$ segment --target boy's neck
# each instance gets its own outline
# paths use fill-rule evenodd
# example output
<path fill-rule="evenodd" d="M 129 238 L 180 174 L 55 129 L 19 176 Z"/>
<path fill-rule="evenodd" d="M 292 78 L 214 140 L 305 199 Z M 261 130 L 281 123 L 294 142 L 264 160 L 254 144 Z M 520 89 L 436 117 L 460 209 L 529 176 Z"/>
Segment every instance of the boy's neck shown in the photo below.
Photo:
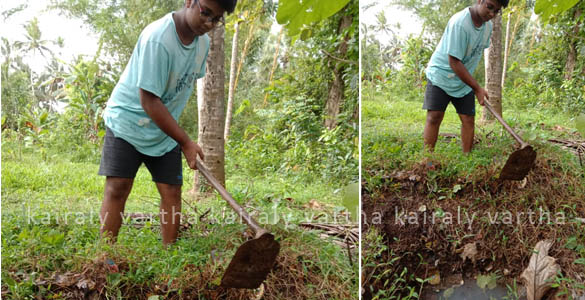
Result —
<path fill-rule="evenodd" d="M 477 8 L 477 3 L 469 8 L 472 21 L 475 27 L 481 27 L 484 23 L 482 19 L 480 17 L 477 11 L 478 7 Z"/>
<path fill-rule="evenodd" d="M 184 9 L 172 14 L 173 19 L 175 24 L 175 28 L 179 38 L 181 42 L 185 45 L 190 45 L 193 41 L 195 39 L 195 35 L 189 30 L 188 29 L 186 24 L 184 21 L 184 13 L 185 13 Z"/>

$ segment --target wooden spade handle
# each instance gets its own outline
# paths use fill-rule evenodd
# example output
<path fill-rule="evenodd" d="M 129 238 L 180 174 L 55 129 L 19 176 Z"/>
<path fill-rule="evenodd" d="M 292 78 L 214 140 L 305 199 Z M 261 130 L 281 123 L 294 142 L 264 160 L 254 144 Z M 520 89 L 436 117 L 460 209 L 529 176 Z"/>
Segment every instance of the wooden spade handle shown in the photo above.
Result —
<path fill-rule="evenodd" d="M 484 101 L 485 106 L 496 118 L 511 135 L 521 144 L 521 148 L 524 148 L 527 144 L 523 141 L 519 135 L 515 133 L 515 132 L 504 120 L 501 116 L 501 115 L 496 112 L 491 105 L 491 104 L 486 98 Z"/>
<path fill-rule="evenodd" d="M 246 211 L 242 206 L 238 203 L 233 198 L 227 191 L 218 181 L 198 159 L 196 159 L 196 166 L 199 171 L 207 180 L 219 193 L 229 204 L 233 209 L 247 224 L 255 233 L 255 238 L 258 238 L 264 234 L 269 232 L 261 227 Z"/>

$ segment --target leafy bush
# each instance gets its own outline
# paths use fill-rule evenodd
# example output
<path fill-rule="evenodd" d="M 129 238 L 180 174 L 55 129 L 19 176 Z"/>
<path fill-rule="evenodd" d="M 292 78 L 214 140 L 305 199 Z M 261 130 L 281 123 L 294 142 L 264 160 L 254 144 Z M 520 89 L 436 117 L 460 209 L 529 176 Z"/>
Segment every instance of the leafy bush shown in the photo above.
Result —
<path fill-rule="evenodd" d="M 71 116 L 67 119 L 75 130 L 80 130 L 86 139 L 94 143 L 98 142 L 98 137 L 103 135 L 104 126 L 102 120 L 102 113 L 108 99 L 117 81 L 115 74 L 108 65 L 104 68 L 105 63 L 94 60 L 90 61 L 79 60 L 76 65 L 71 65 L 69 73 L 65 77 L 65 86 L 62 100 L 68 104 L 66 110 Z"/>
<path fill-rule="evenodd" d="M 315 174 L 328 181 L 339 180 L 346 183 L 356 174 L 357 166 L 357 142 L 355 138 L 357 134 L 357 127 L 352 125 L 348 122 L 341 122 L 339 126 L 332 130 L 325 128 L 322 121 L 321 114 L 322 106 L 313 98 L 298 96 L 282 101 L 270 108 L 259 108 L 248 114 L 254 114 L 256 119 L 261 119 L 263 124 L 250 124 L 244 131 L 242 138 L 230 140 L 229 149 L 243 159 L 236 158 L 238 165 L 245 166 L 248 172 L 255 173 L 277 172 L 294 176 L 305 176 L 307 180 L 312 180 Z M 341 115 L 342 120 L 347 116 Z"/>

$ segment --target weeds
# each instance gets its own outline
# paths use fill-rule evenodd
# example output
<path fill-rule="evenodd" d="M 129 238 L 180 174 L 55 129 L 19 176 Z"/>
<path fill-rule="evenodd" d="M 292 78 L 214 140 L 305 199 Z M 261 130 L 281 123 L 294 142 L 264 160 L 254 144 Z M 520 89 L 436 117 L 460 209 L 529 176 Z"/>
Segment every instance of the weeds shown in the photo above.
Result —
<path fill-rule="evenodd" d="M 98 164 L 91 162 L 72 162 L 67 154 L 45 161 L 40 158 L 38 153 L 26 147 L 20 157 L 6 151 L 15 145 L 3 138 L 3 153 L 9 153 L 2 156 L 2 295 L 15 299 L 26 299 L 31 297 L 76 299 L 94 293 L 102 297 L 141 298 L 157 295 L 165 299 L 188 299 L 197 295 L 208 298 L 229 297 L 236 299 L 249 299 L 256 291 L 225 290 L 218 286 L 222 275 L 235 251 L 246 239 L 246 226 L 240 223 L 228 224 L 231 211 L 218 195 L 194 202 L 187 193 L 192 183 L 192 173 L 185 169 L 184 200 L 184 213 L 193 223 L 181 230 L 178 242 L 165 250 L 161 243 L 158 219 L 150 220 L 140 226 L 135 226 L 127 219 L 122 227 L 116 244 L 110 245 L 99 239 L 99 210 L 103 188 L 103 178 L 97 176 Z M 234 172 L 228 177 L 227 185 L 233 196 L 258 218 L 259 214 L 272 212 L 281 217 L 265 220 L 266 225 L 280 240 L 282 249 L 275 268 L 265 283 L 264 299 L 300 298 L 307 299 L 348 299 L 357 288 L 357 265 L 352 267 L 349 262 L 346 249 L 321 238 L 318 233 L 305 231 L 294 224 L 322 213 L 330 219 L 341 206 L 341 194 L 334 192 L 334 186 L 315 180 L 310 184 L 299 185 L 290 179 L 263 177 L 252 178 L 243 172 Z M 157 215 L 158 210 L 158 193 L 146 169 L 140 168 L 126 207 L 126 213 L 138 212 Z M 120 273 L 109 273 L 104 263 L 105 256 L 114 260 L 120 269 Z M 307 210 L 304 205 L 317 198 L 320 207 Z M 298 281 L 298 286 L 290 286 L 291 281 Z"/>

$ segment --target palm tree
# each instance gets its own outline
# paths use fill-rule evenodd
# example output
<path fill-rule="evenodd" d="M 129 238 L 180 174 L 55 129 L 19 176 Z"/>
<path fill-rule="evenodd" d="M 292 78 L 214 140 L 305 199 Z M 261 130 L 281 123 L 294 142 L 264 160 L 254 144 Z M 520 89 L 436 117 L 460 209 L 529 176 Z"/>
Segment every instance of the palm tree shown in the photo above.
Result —
<path fill-rule="evenodd" d="M 33 52 L 33 55 L 36 55 L 37 50 L 45 58 L 45 52 L 53 53 L 46 45 L 52 42 L 51 41 L 42 39 L 42 34 L 38 25 L 38 20 L 35 16 L 35 18 L 22 26 L 25 28 L 26 32 L 25 36 L 26 40 L 25 42 L 20 42 L 24 47 L 24 52 L 27 53 L 31 51 Z"/>
<path fill-rule="evenodd" d="M 18 41 L 14 44 L 25 54 L 29 54 L 31 51 L 33 57 L 37 54 L 37 50 L 45 59 L 47 52 L 52 55 L 52 51 L 46 46 L 52 41 L 42 39 L 42 34 L 38 25 L 38 20 L 36 17 L 22 26 L 26 29 L 25 37 L 26 41 Z M 33 77 L 33 72 L 31 69 L 29 75 L 30 81 L 30 85 L 32 94 L 35 95 L 35 91 Z"/>

